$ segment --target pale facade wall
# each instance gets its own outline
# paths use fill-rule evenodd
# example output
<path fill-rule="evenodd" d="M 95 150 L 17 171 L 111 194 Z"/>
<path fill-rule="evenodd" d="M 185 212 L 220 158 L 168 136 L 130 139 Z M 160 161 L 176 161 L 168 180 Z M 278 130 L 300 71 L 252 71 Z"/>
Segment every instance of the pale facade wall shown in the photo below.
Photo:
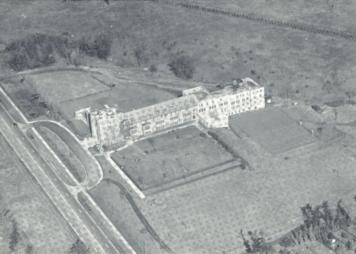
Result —
<path fill-rule="evenodd" d="M 183 91 L 183 96 L 175 99 L 125 113 L 117 112 L 116 108 L 108 108 L 90 113 L 90 117 L 92 137 L 97 139 L 99 144 L 104 145 L 111 145 L 124 140 L 130 140 L 134 141 L 142 137 L 147 136 L 159 131 L 185 124 L 199 122 L 204 126 L 208 128 L 213 128 L 228 127 L 228 120 L 229 116 L 248 111 L 260 109 L 265 107 L 264 88 L 256 83 L 252 80 L 247 78 L 243 80 L 240 86 L 229 86 L 225 88 L 209 94 L 205 88 L 199 87 Z"/>

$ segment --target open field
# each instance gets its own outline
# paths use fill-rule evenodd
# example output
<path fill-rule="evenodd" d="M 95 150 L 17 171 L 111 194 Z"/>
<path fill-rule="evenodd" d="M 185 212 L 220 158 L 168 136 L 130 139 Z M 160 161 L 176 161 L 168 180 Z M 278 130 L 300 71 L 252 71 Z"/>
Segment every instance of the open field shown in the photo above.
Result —
<path fill-rule="evenodd" d="M 351 32 L 355 32 L 356 23 L 352 17 L 353 13 L 356 9 L 356 6 L 350 2 L 338 2 L 333 0 L 329 1 L 320 0 L 309 2 L 303 0 L 299 0 L 288 3 L 282 0 L 273 1 L 263 0 L 254 0 L 250 1 L 236 0 L 222 0 L 218 2 L 211 0 L 161 0 L 177 4 L 178 2 L 191 4 L 213 8 L 217 8 L 232 11 L 238 11 L 248 13 L 252 13 L 266 17 L 281 19 L 287 21 L 317 25 L 321 27 L 337 29 Z"/>
<path fill-rule="evenodd" d="M 303 152 L 296 152 L 295 149 L 286 150 L 281 154 L 274 155 L 268 152 L 255 141 L 255 133 L 251 136 L 246 135 L 238 129 L 234 132 L 227 129 L 212 130 L 234 153 L 239 154 L 251 164 L 253 170 L 233 170 L 224 172 L 149 195 L 143 200 L 131 194 L 145 219 L 164 243 L 176 253 L 237 253 L 241 253 L 243 246 L 239 230 L 263 230 L 267 240 L 275 239 L 297 226 L 302 222 L 300 207 L 307 203 L 318 204 L 325 200 L 334 203 L 339 199 L 351 200 L 355 193 L 356 168 L 354 161 L 356 152 L 355 139 L 349 136 L 339 135 L 337 131 L 327 130 L 327 134 L 322 134 L 314 139 L 315 149 L 306 149 L 308 143 L 301 143 L 299 148 Z M 308 123 L 314 120 L 316 125 L 320 120 L 313 116 L 313 112 L 309 112 L 300 107 L 273 110 L 268 114 L 275 125 L 267 127 L 281 130 L 285 126 L 289 126 L 299 120 Z M 117 202 L 116 197 L 110 198 L 106 196 L 111 185 L 108 180 L 103 182 L 94 190 L 95 199 L 99 200 L 104 210 L 115 211 L 118 217 L 121 209 L 115 206 Z M 115 171 L 106 165 L 106 179 L 120 179 Z M 280 146 L 286 147 L 290 145 L 289 139 L 281 138 Z M 148 163 L 142 163 L 138 168 L 142 171 Z M 147 156 L 142 148 L 140 157 Z M 258 127 L 257 117 L 252 116 Z M 139 153 L 136 147 L 131 152 Z M 263 117 L 260 122 L 268 123 Z M 350 209 L 356 211 L 354 204 Z"/>
<path fill-rule="evenodd" d="M 243 132 L 256 142 L 266 149 L 270 153 L 276 154 L 306 145 L 310 144 L 316 141 L 316 138 L 311 135 L 310 131 L 301 126 L 280 109 L 276 108 L 268 108 L 268 109 L 245 113 L 234 116 L 230 119 L 230 126 L 234 132 Z"/>
<path fill-rule="evenodd" d="M 228 152 L 216 141 L 194 127 L 188 127 L 155 137 L 140 141 L 129 147 L 112 155 L 113 159 L 125 172 L 142 190 L 146 190 L 152 188 L 177 180 L 220 165 L 234 159 L 233 155 Z"/>
<path fill-rule="evenodd" d="M 0 236 L 2 236 L 0 247 L 0 253 L 10 253 L 9 246 L 9 236 L 13 229 L 13 222 L 17 224 L 19 235 L 18 243 L 15 247 L 16 253 L 25 253 L 26 250 L 32 249 L 33 253 L 66 253 L 72 244 L 76 241 L 77 237 L 45 195 L 32 178 L 24 167 L 13 153 L 1 135 L 0 138 L 0 187 L 1 191 L 0 206 L 1 215 L 0 222 Z"/>
<path fill-rule="evenodd" d="M 59 71 L 57 72 L 44 73 L 38 74 L 34 74 L 26 76 L 26 77 L 32 84 L 35 90 L 49 103 L 53 105 L 59 105 L 62 101 L 71 100 L 81 97 L 102 92 L 110 89 L 94 79 L 89 75 L 85 72 L 77 71 Z"/>
<path fill-rule="evenodd" d="M 49 129 L 45 127 L 40 127 L 36 129 L 39 130 L 38 131 L 51 148 L 58 156 L 78 182 L 82 182 L 86 179 L 87 175 L 86 169 L 75 153 L 71 149 L 58 135 Z"/>
<path fill-rule="evenodd" d="M 125 112 L 138 108 L 155 104 L 155 103 L 170 99 L 176 97 L 175 95 L 169 92 L 146 86 L 137 84 L 127 81 L 128 82 L 122 81 L 118 83 L 115 82 L 115 86 L 109 90 L 102 92 L 74 99 L 65 100 L 61 102 L 60 107 L 61 112 L 68 118 L 73 117 L 75 110 L 90 106 L 94 108 L 102 108 L 105 104 L 113 106 L 113 105 L 117 105 L 119 111 Z"/>
<path fill-rule="evenodd" d="M 163 249 L 165 245 L 156 240 L 152 235 L 153 233 L 150 227 L 146 223 L 134 201 L 120 185 L 120 184 L 113 180 L 104 180 L 97 186 L 90 191 L 97 204 L 98 204 L 106 215 L 119 230 L 134 249 L 139 253 L 168 253 Z"/>
<path fill-rule="evenodd" d="M 256 155 L 248 144 L 251 159 L 255 158 L 259 162 L 254 164 L 254 170 L 250 171 L 232 170 L 196 181 L 149 196 L 143 200 L 133 197 L 136 204 L 149 224 L 165 244 L 176 253 L 219 253 L 223 251 L 235 253 L 239 253 L 243 247 L 239 233 L 241 229 L 246 230 L 262 230 L 268 240 L 275 239 L 296 226 L 302 221 L 300 207 L 307 203 L 318 204 L 325 199 L 334 204 L 340 198 L 350 199 L 356 192 L 354 184 L 356 177 L 354 159 L 355 147 L 350 147 L 353 141 L 348 138 L 310 153 L 290 156 L 287 151 L 284 157 L 272 157 L 267 153 Z M 100 182 L 93 194 L 103 208 L 111 214 L 111 218 L 118 221 L 121 216 L 119 206 L 117 206 L 119 195 L 109 195 L 109 193 L 118 193 L 109 181 Z M 116 179 L 116 172 L 112 171 L 105 176 L 110 179 Z M 126 223 L 132 220 L 137 220 L 133 211 L 129 211 L 131 217 Z"/>
<path fill-rule="evenodd" d="M 42 97 L 38 96 L 38 93 L 33 86 L 33 85 L 26 81 L 22 82 L 18 79 L 14 79 L 12 80 L 1 84 L 8 94 L 25 115 L 29 119 L 43 118 L 50 117 L 50 107 L 46 101 Z"/>
<path fill-rule="evenodd" d="M 165 213 L 160 213 L 152 207 L 144 206 L 143 211 L 151 221 L 153 227 L 168 238 L 164 239 L 172 249 L 182 253 L 217 253 L 223 249 L 227 250 L 241 247 L 241 241 L 239 237 L 239 229 L 252 230 L 263 230 L 269 239 L 280 235 L 300 222 L 300 206 L 308 202 L 316 203 L 323 200 L 335 200 L 343 197 L 350 192 L 354 193 L 356 190 L 353 183 L 356 177 L 355 168 L 352 157 L 342 149 L 340 145 L 335 145 L 308 156 L 289 159 L 272 160 L 265 158 L 263 168 L 259 168 L 255 171 L 241 171 L 235 170 L 175 189 L 155 195 L 152 199 L 158 200 L 156 209 L 161 209 Z"/>
<path fill-rule="evenodd" d="M 93 108 L 102 108 L 105 104 L 113 106 L 117 105 L 120 111 L 128 111 L 137 108 L 147 106 L 176 97 L 175 93 L 156 88 L 139 82 L 124 80 L 118 80 L 114 78 L 84 71 L 78 69 L 77 71 L 53 70 L 45 71 L 39 74 L 32 74 L 26 77 L 24 82 L 19 79 L 13 79 L 9 82 L 3 84 L 4 88 L 27 115 L 31 115 L 32 111 L 40 111 L 35 107 L 36 103 L 45 108 L 37 114 L 43 116 L 48 110 L 59 112 L 68 120 L 72 119 L 76 110 L 91 106 Z M 44 103 L 37 103 L 40 99 Z"/>
<path fill-rule="evenodd" d="M 192 56 L 196 69 L 193 80 L 222 83 L 250 75 L 264 86 L 268 94 L 293 98 L 313 104 L 331 104 L 354 103 L 356 91 L 356 41 L 268 23 L 204 12 L 164 4 L 135 1 L 114 1 L 108 6 L 102 1 L 34 1 L 4 1 L 0 3 L 0 28 L 3 44 L 36 32 L 51 34 L 67 33 L 75 38 L 104 31 L 114 36 L 113 46 L 106 65 L 139 68 L 156 65 L 158 72 L 149 74 L 156 78 L 162 75 L 172 75 L 166 65 L 179 54 Z M 318 204 L 325 200 L 332 202 L 341 198 L 353 196 L 356 192 L 355 139 L 349 136 L 342 137 L 326 145 L 313 139 L 305 128 L 297 125 L 298 118 L 291 114 L 270 113 L 262 116 L 258 114 L 241 115 L 243 134 L 238 127 L 234 132 L 225 129 L 213 130 L 238 154 L 248 161 L 254 170 L 230 170 L 148 196 L 145 200 L 132 197 L 117 183 L 114 169 L 92 192 L 94 198 L 113 222 L 138 252 L 159 253 L 171 249 L 176 253 L 240 253 L 242 246 L 239 230 L 264 230 L 267 239 L 274 239 L 301 223 L 300 207 L 307 203 Z M 106 104 L 116 104 L 123 111 L 175 97 L 174 93 L 141 86 L 132 82 L 114 81 L 116 86 L 109 89 L 96 79 L 84 77 L 91 92 L 81 98 L 78 84 L 66 82 L 67 91 L 49 90 L 61 78 L 58 72 L 53 82 L 51 75 L 37 76 L 39 88 L 49 101 L 30 97 L 36 92 L 19 81 L 16 86 L 9 83 L 6 88 L 25 113 L 33 118 L 40 116 L 52 117 L 48 114 L 50 102 L 62 102 L 52 111 L 60 111 L 67 120 L 73 118 L 74 111 L 87 106 L 100 107 Z M 142 150 L 135 146 L 125 151 L 125 171 L 139 183 L 139 176 L 144 175 L 140 187 L 144 188 L 186 175 L 183 165 L 188 168 L 188 173 L 200 169 L 195 164 L 211 162 L 216 155 L 210 157 L 210 147 L 221 150 L 201 136 L 192 138 L 192 146 L 183 146 L 173 137 L 168 155 L 154 149 L 164 147 L 159 143 L 145 143 Z M 301 23 L 356 33 L 355 15 L 356 4 L 351 1 L 285 1 L 199 0 L 198 2 L 231 10 L 237 7 L 245 12 Z M 23 174 L 14 175 L 14 170 L 6 166 L 1 176 L 1 198 L 18 214 L 19 223 L 34 244 L 36 251 L 47 253 L 67 250 L 74 237 L 62 228 L 67 224 L 53 218 L 54 211 L 32 213 L 38 206 L 47 209 L 41 199 L 33 206 L 23 207 L 22 197 L 33 199 L 35 195 L 27 196 L 35 185 L 27 188 L 28 183 L 17 184 Z M 346 108 L 336 120 L 348 124 L 339 128 L 355 136 L 354 124 L 349 122 L 348 117 L 353 116 Z M 104 66 L 102 62 L 84 58 L 82 64 Z M 7 195 L 23 190 L 13 203 Z M 326 129 L 326 139 L 335 134 L 332 126 Z M 309 150 L 304 146 L 312 142 L 319 145 L 317 149 Z M 192 147 L 199 146 L 198 141 L 206 144 L 198 154 Z M 44 236 L 30 230 L 44 227 Z M 48 235 L 52 236 L 45 246 L 42 238 Z M 162 156 L 169 159 L 164 166 Z M 316 130 L 319 123 L 310 123 Z M 295 152 L 295 145 L 303 152 Z M 221 151 L 223 158 L 230 157 Z M 235 125 L 240 124 L 237 116 Z M 20 247 L 27 247 L 25 241 Z"/>
<path fill-rule="evenodd" d="M 354 85 L 356 78 L 353 71 L 356 67 L 356 56 L 355 42 L 339 38 L 242 19 L 198 11 L 160 3 L 133 1 L 114 1 L 108 6 L 103 3 L 95 1 L 60 2 L 54 1 L 32 1 L 30 5 L 24 2 L 16 2 L 16 9 L 5 1 L 1 5 L 3 39 L 5 43 L 35 32 L 56 33 L 66 32 L 78 38 L 85 34 L 98 33 L 104 30 L 113 35 L 114 39 L 108 63 L 125 67 L 147 67 L 154 63 L 159 71 L 151 76 L 170 73 L 167 63 L 178 54 L 192 55 L 196 69 L 194 80 L 223 83 L 234 78 L 250 76 L 266 86 L 268 92 L 286 97 L 294 97 L 311 102 L 345 102 L 347 98 L 346 92 L 356 92 Z M 272 18 L 283 19 L 325 27 L 332 27 L 351 32 L 356 30 L 352 13 L 356 6 L 353 2 L 319 1 L 313 4 L 299 1 L 287 4 L 281 1 L 248 1 L 227 1 L 222 2 L 204 1 L 207 5 L 218 5 L 233 10 L 235 5 L 243 11 L 266 15 Z M 88 65 L 102 65 L 99 61 L 88 61 Z M 89 20 L 85 17 L 94 13 L 93 18 Z M 308 8 L 304 6 L 313 6 L 316 8 Z M 14 18 L 23 17 L 19 20 Z"/>

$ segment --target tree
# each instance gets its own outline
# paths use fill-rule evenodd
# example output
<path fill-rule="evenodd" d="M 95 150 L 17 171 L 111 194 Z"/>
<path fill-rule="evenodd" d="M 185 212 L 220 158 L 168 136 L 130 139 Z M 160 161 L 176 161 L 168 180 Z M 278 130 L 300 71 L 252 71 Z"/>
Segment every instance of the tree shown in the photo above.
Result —
<path fill-rule="evenodd" d="M 15 249 L 18 243 L 20 238 L 20 233 L 19 235 L 17 223 L 13 218 L 12 223 L 12 230 L 10 236 L 9 248 L 12 252 L 16 250 Z"/>
<path fill-rule="evenodd" d="M 89 249 L 84 243 L 84 242 L 79 239 L 76 239 L 78 240 L 74 243 L 72 245 L 69 252 L 71 254 L 87 254 L 89 253 Z"/>
<path fill-rule="evenodd" d="M 33 249 L 33 245 L 31 244 L 27 244 L 25 251 L 26 254 L 33 254 L 34 253 Z"/>
<path fill-rule="evenodd" d="M 246 239 L 244 235 L 242 230 L 240 230 L 240 233 L 243 240 L 243 243 L 245 247 L 245 249 L 247 253 L 251 253 L 252 251 L 251 244 L 250 246 L 249 240 Z"/>
<path fill-rule="evenodd" d="M 190 57 L 185 55 L 181 55 L 172 60 L 168 65 L 170 68 L 170 69 L 174 74 L 176 76 L 183 79 L 190 79 L 193 77 L 195 70 L 194 64 L 193 63 L 193 59 Z"/>
<path fill-rule="evenodd" d="M 157 68 L 153 63 L 151 66 L 150 64 L 149 71 L 152 73 L 157 72 Z"/>

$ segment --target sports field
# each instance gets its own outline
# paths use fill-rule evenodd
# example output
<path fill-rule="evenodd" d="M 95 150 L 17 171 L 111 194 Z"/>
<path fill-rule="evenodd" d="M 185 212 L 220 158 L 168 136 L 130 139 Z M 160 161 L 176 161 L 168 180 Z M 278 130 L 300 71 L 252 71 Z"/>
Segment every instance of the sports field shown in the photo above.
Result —
<path fill-rule="evenodd" d="M 239 233 L 241 229 L 245 231 L 252 230 L 263 231 L 267 240 L 276 239 L 299 224 L 302 220 L 299 208 L 307 203 L 320 204 L 324 199 L 334 204 L 339 198 L 350 199 L 355 193 L 356 169 L 354 163 L 354 156 L 355 148 L 350 146 L 354 141 L 345 138 L 313 152 L 297 154 L 288 151 L 282 156 L 275 156 L 268 153 L 255 154 L 260 150 L 254 150 L 245 138 L 237 138 L 233 143 L 239 142 L 236 148 L 238 152 L 246 146 L 250 155 L 246 157 L 253 166 L 254 170 L 233 170 L 224 172 L 157 193 L 148 196 L 144 199 L 140 199 L 135 193 L 131 193 L 131 200 L 135 207 L 141 208 L 138 216 L 127 200 L 123 202 L 124 194 L 111 180 L 102 181 L 92 192 L 99 204 L 107 212 L 118 227 L 128 231 L 128 236 L 138 249 L 143 248 L 142 241 L 135 239 L 141 239 L 146 235 L 141 233 L 140 227 L 145 228 L 146 223 L 159 236 L 160 240 L 176 253 L 220 253 L 224 252 L 241 253 L 243 248 L 243 244 Z M 114 169 L 110 169 L 106 177 L 110 179 L 120 179 Z M 135 227 L 127 226 L 132 219 Z"/>
<path fill-rule="evenodd" d="M 121 166 L 128 176 L 143 190 L 153 188 L 182 178 L 186 178 L 193 174 L 209 169 L 227 162 L 234 159 L 233 155 L 216 141 L 199 130 L 194 127 L 187 127 L 187 128 L 175 130 L 166 134 L 141 141 L 121 151 L 115 153 L 111 156 L 117 164 Z"/>
<path fill-rule="evenodd" d="M 268 109 L 245 113 L 240 114 L 233 116 L 230 120 L 230 126 L 233 132 L 242 132 L 246 134 L 253 140 L 259 144 L 272 154 L 276 154 L 306 145 L 310 144 L 316 141 L 316 138 L 312 136 L 311 132 L 302 126 L 298 124 L 298 122 L 291 118 L 279 108 L 268 108 Z"/>
<path fill-rule="evenodd" d="M 98 93 L 109 89 L 108 87 L 102 84 L 93 78 L 85 72 L 77 71 L 50 71 L 52 72 L 45 73 L 28 75 L 27 77 L 41 96 L 46 99 L 46 101 L 52 104 L 58 105 L 61 101 L 69 100 Z"/>

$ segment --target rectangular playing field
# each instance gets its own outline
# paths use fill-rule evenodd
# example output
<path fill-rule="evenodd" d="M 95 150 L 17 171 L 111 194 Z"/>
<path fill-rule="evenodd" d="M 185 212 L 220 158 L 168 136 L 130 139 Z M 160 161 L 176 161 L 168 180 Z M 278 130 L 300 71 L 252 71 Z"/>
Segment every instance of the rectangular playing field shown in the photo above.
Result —
<path fill-rule="evenodd" d="M 27 77 L 31 82 L 37 91 L 42 97 L 46 99 L 48 103 L 53 104 L 57 104 L 63 101 L 77 98 L 90 95 L 109 90 L 109 87 L 108 87 L 91 77 L 88 73 L 77 70 L 78 71 L 52 71 L 48 73 L 32 74 Z"/>
<path fill-rule="evenodd" d="M 187 177 L 193 174 L 224 163 L 233 159 L 233 155 L 230 153 L 216 141 L 194 127 L 187 127 L 187 128 L 176 130 L 166 134 L 141 141 L 121 151 L 117 152 L 112 155 L 113 159 L 141 189 L 146 190 L 176 180 Z"/>
<path fill-rule="evenodd" d="M 234 116 L 230 120 L 230 126 L 233 132 L 243 132 L 269 152 L 273 154 L 276 154 L 296 148 L 315 142 L 316 138 L 312 136 L 310 132 L 291 118 L 284 112 L 277 108 L 267 108 L 267 109 L 239 114 Z"/>

